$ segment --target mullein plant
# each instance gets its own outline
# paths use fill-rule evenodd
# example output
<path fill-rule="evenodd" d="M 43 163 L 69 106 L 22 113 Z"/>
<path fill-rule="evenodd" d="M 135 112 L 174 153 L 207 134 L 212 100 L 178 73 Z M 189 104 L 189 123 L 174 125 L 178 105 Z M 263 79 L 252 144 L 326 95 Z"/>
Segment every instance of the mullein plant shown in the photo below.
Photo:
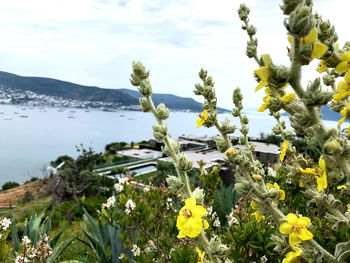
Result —
<path fill-rule="evenodd" d="M 264 89 L 266 95 L 258 111 L 268 110 L 276 120 L 276 125 L 272 130 L 274 134 L 281 135 L 284 141 L 281 146 L 280 163 L 276 164 L 274 170 L 276 181 L 267 182 L 264 166 L 253 156 L 254 146 L 248 142 L 249 120 L 242 112 L 242 95 L 238 87 L 233 93 L 233 117 L 239 118 L 241 125 L 239 143 L 245 145 L 245 149 L 235 149 L 229 136 L 236 131 L 237 127 L 231 124 L 228 118 L 219 123 L 217 116 L 217 99 L 215 94 L 213 78 L 203 69 L 199 72 L 201 83 L 195 85 L 194 94 L 204 97 L 203 110 L 197 121 L 197 127 L 216 127 L 221 136 L 214 137 L 218 150 L 226 154 L 226 161 L 235 166 L 236 191 L 242 196 L 249 197 L 257 221 L 263 220 L 275 226 L 279 233 L 271 238 L 276 244 L 275 250 L 282 255 L 281 262 L 350 262 L 350 241 L 339 242 L 331 252 L 328 247 L 317 242 L 313 230 L 317 230 L 309 216 L 300 216 L 297 211 L 289 211 L 284 204 L 286 199 L 292 199 L 277 182 L 283 169 L 284 181 L 298 181 L 300 189 L 308 198 L 307 206 L 312 203 L 317 210 L 325 211 L 322 220 L 331 226 L 332 231 L 339 232 L 343 231 L 348 232 L 350 225 L 350 206 L 342 200 L 349 200 L 350 182 L 350 146 L 348 140 L 350 133 L 349 127 L 345 138 L 341 137 L 341 124 L 350 117 L 350 47 L 347 42 L 341 50 L 336 42 L 338 38 L 334 28 L 329 21 L 324 21 L 320 15 L 312 13 L 312 0 L 283 0 L 281 8 L 286 18 L 284 22 L 290 43 L 287 54 L 290 59 L 290 66 L 277 66 L 269 54 L 259 56 L 257 52 L 258 41 L 255 37 L 256 28 L 249 24 L 249 8 L 243 3 L 237 11 L 243 24 L 242 29 L 246 31 L 249 37 L 246 52 L 247 56 L 254 59 L 258 65 L 254 72 L 258 83 L 254 91 L 259 92 Z M 187 240 L 196 248 L 199 262 L 232 262 L 229 252 L 229 244 L 224 244 L 218 235 L 210 235 L 210 228 L 215 227 L 208 224 L 205 200 L 205 189 L 195 188 L 190 185 L 188 174 L 193 168 L 192 162 L 184 153 L 180 152 L 178 142 L 169 137 L 168 129 L 164 122 L 169 116 L 170 111 L 164 104 L 154 105 L 151 97 L 152 91 L 149 74 L 141 62 L 134 62 L 130 81 L 141 93 L 140 103 L 142 112 L 152 112 L 157 122 L 153 127 L 153 135 L 158 140 L 164 142 L 163 152 L 172 158 L 177 174 L 167 178 L 169 190 L 176 194 L 183 203 L 176 220 L 177 238 Z M 281 109 L 290 114 L 290 122 L 295 133 L 305 138 L 308 144 L 318 150 L 320 156 L 318 164 L 314 165 L 297 151 L 291 142 L 293 131 L 287 129 L 280 117 Z M 321 106 L 329 104 L 333 111 L 339 112 L 339 124 L 337 128 L 328 129 L 324 127 L 320 112 Z M 314 60 L 319 60 L 319 65 L 316 69 L 321 75 L 303 88 L 301 81 L 302 68 Z M 337 79 L 341 80 L 336 86 Z"/>

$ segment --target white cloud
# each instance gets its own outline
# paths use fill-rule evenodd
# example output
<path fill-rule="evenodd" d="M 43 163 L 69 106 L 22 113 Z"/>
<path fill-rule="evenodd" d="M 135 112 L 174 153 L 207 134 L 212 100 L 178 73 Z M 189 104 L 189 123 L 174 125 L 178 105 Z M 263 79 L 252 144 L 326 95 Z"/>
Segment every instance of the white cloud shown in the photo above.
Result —
<path fill-rule="evenodd" d="M 0 70 L 26 75 L 52 77 L 82 84 L 99 86 L 105 88 L 132 88 L 129 81 L 132 60 L 142 60 L 151 71 L 151 79 L 156 93 L 172 93 L 193 98 L 193 86 L 198 80 L 197 73 L 201 67 L 205 67 L 214 78 L 220 106 L 232 108 L 231 95 L 234 87 L 241 86 L 245 98 L 244 102 L 247 107 L 258 107 L 262 99 L 262 93 L 253 93 L 256 83 L 252 77 L 256 64 L 244 55 L 247 35 L 241 29 L 241 23 L 236 12 L 240 2 L 229 0 L 212 1 L 158 0 L 95 0 L 33 0 L 2 1 L 0 11 Z M 251 22 L 258 28 L 259 54 L 270 53 L 275 63 L 288 65 L 286 32 L 282 24 L 284 17 L 279 9 L 278 1 L 248 0 L 247 5 L 251 7 Z M 333 21 L 340 36 L 341 45 L 345 42 L 346 31 L 343 17 L 347 17 L 345 5 L 349 5 L 346 0 L 334 0 L 330 1 L 317 1 L 314 9 Z M 313 74 L 313 69 L 307 75 Z"/>

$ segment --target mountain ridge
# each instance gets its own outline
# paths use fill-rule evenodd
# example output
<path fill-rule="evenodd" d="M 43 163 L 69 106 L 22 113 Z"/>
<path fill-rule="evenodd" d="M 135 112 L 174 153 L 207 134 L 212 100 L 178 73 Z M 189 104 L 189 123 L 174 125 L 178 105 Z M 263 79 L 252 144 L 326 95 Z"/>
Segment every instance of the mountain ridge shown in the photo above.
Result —
<path fill-rule="evenodd" d="M 66 99 L 89 101 L 99 101 L 109 103 L 111 102 L 119 104 L 121 106 L 130 106 L 139 104 L 139 97 L 141 96 L 137 91 L 129 89 L 107 89 L 94 86 L 81 85 L 75 83 L 52 78 L 32 76 L 23 76 L 7 72 L 0 71 L 0 85 L 19 90 L 31 91 L 43 95 L 59 97 Z M 156 105 L 160 103 L 165 103 L 168 108 L 175 110 L 180 110 L 184 111 L 188 110 L 193 111 L 202 111 L 201 103 L 198 102 L 191 98 L 186 98 L 171 94 L 166 94 L 154 93 L 152 97 Z M 229 112 L 227 109 L 218 108 L 219 112 Z"/>

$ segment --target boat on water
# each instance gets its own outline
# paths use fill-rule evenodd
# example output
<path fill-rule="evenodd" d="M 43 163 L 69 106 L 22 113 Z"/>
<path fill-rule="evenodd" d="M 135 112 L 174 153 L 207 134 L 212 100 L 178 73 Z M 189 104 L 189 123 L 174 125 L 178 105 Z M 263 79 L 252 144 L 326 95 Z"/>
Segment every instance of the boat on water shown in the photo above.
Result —
<path fill-rule="evenodd" d="M 4 112 L 0 112 L 0 114 L 4 114 Z"/>
<path fill-rule="evenodd" d="M 2 120 L 12 120 L 12 118 L 10 117 L 6 117 Z"/>
<path fill-rule="evenodd" d="M 20 115 L 21 118 L 27 118 L 29 116 L 25 115 Z"/>
<path fill-rule="evenodd" d="M 20 114 L 18 112 L 14 112 L 14 114 Z"/>
<path fill-rule="evenodd" d="M 85 110 L 85 112 L 90 112 L 90 110 Z"/>
<path fill-rule="evenodd" d="M 120 117 L 125 117 L 126 115 L 121 114 Z"/>
<path fill-rule="evenodd" d="M 69 115 L 68 118 L 75 119 L 77 117 Z"/>
<path fill-rule="evenodd" d="M 72 111 L 68 111 L 71 113 L 76 113 L 76 111 L 70 110 Z"/>
<path fill-rule="evenodd" d="M 128 120 L 136 120 L 133 118 L 128 118 Z"/>

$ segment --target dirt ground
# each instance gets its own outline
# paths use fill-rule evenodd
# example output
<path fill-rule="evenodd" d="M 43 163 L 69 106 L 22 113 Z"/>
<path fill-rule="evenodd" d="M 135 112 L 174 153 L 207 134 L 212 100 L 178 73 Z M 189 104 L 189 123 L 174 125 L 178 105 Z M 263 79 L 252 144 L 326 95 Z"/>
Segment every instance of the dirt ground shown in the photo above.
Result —
<path fill-rule="evenodd" d="M 15 188 L 10 189 L 3 191 L 0 192 L 0 208 L 3 207 L 9 207 L 10 205 L 15 206 L 18 201 L 22 200 L 24 196 L 27 191 L 31 193 L 34 199 L 39 195 L 46 192 L 46 189 L 47 185 L 44 185 L 42 181 L 38 180 L 40 181 L 36 181 L 21 185 Z"/>

